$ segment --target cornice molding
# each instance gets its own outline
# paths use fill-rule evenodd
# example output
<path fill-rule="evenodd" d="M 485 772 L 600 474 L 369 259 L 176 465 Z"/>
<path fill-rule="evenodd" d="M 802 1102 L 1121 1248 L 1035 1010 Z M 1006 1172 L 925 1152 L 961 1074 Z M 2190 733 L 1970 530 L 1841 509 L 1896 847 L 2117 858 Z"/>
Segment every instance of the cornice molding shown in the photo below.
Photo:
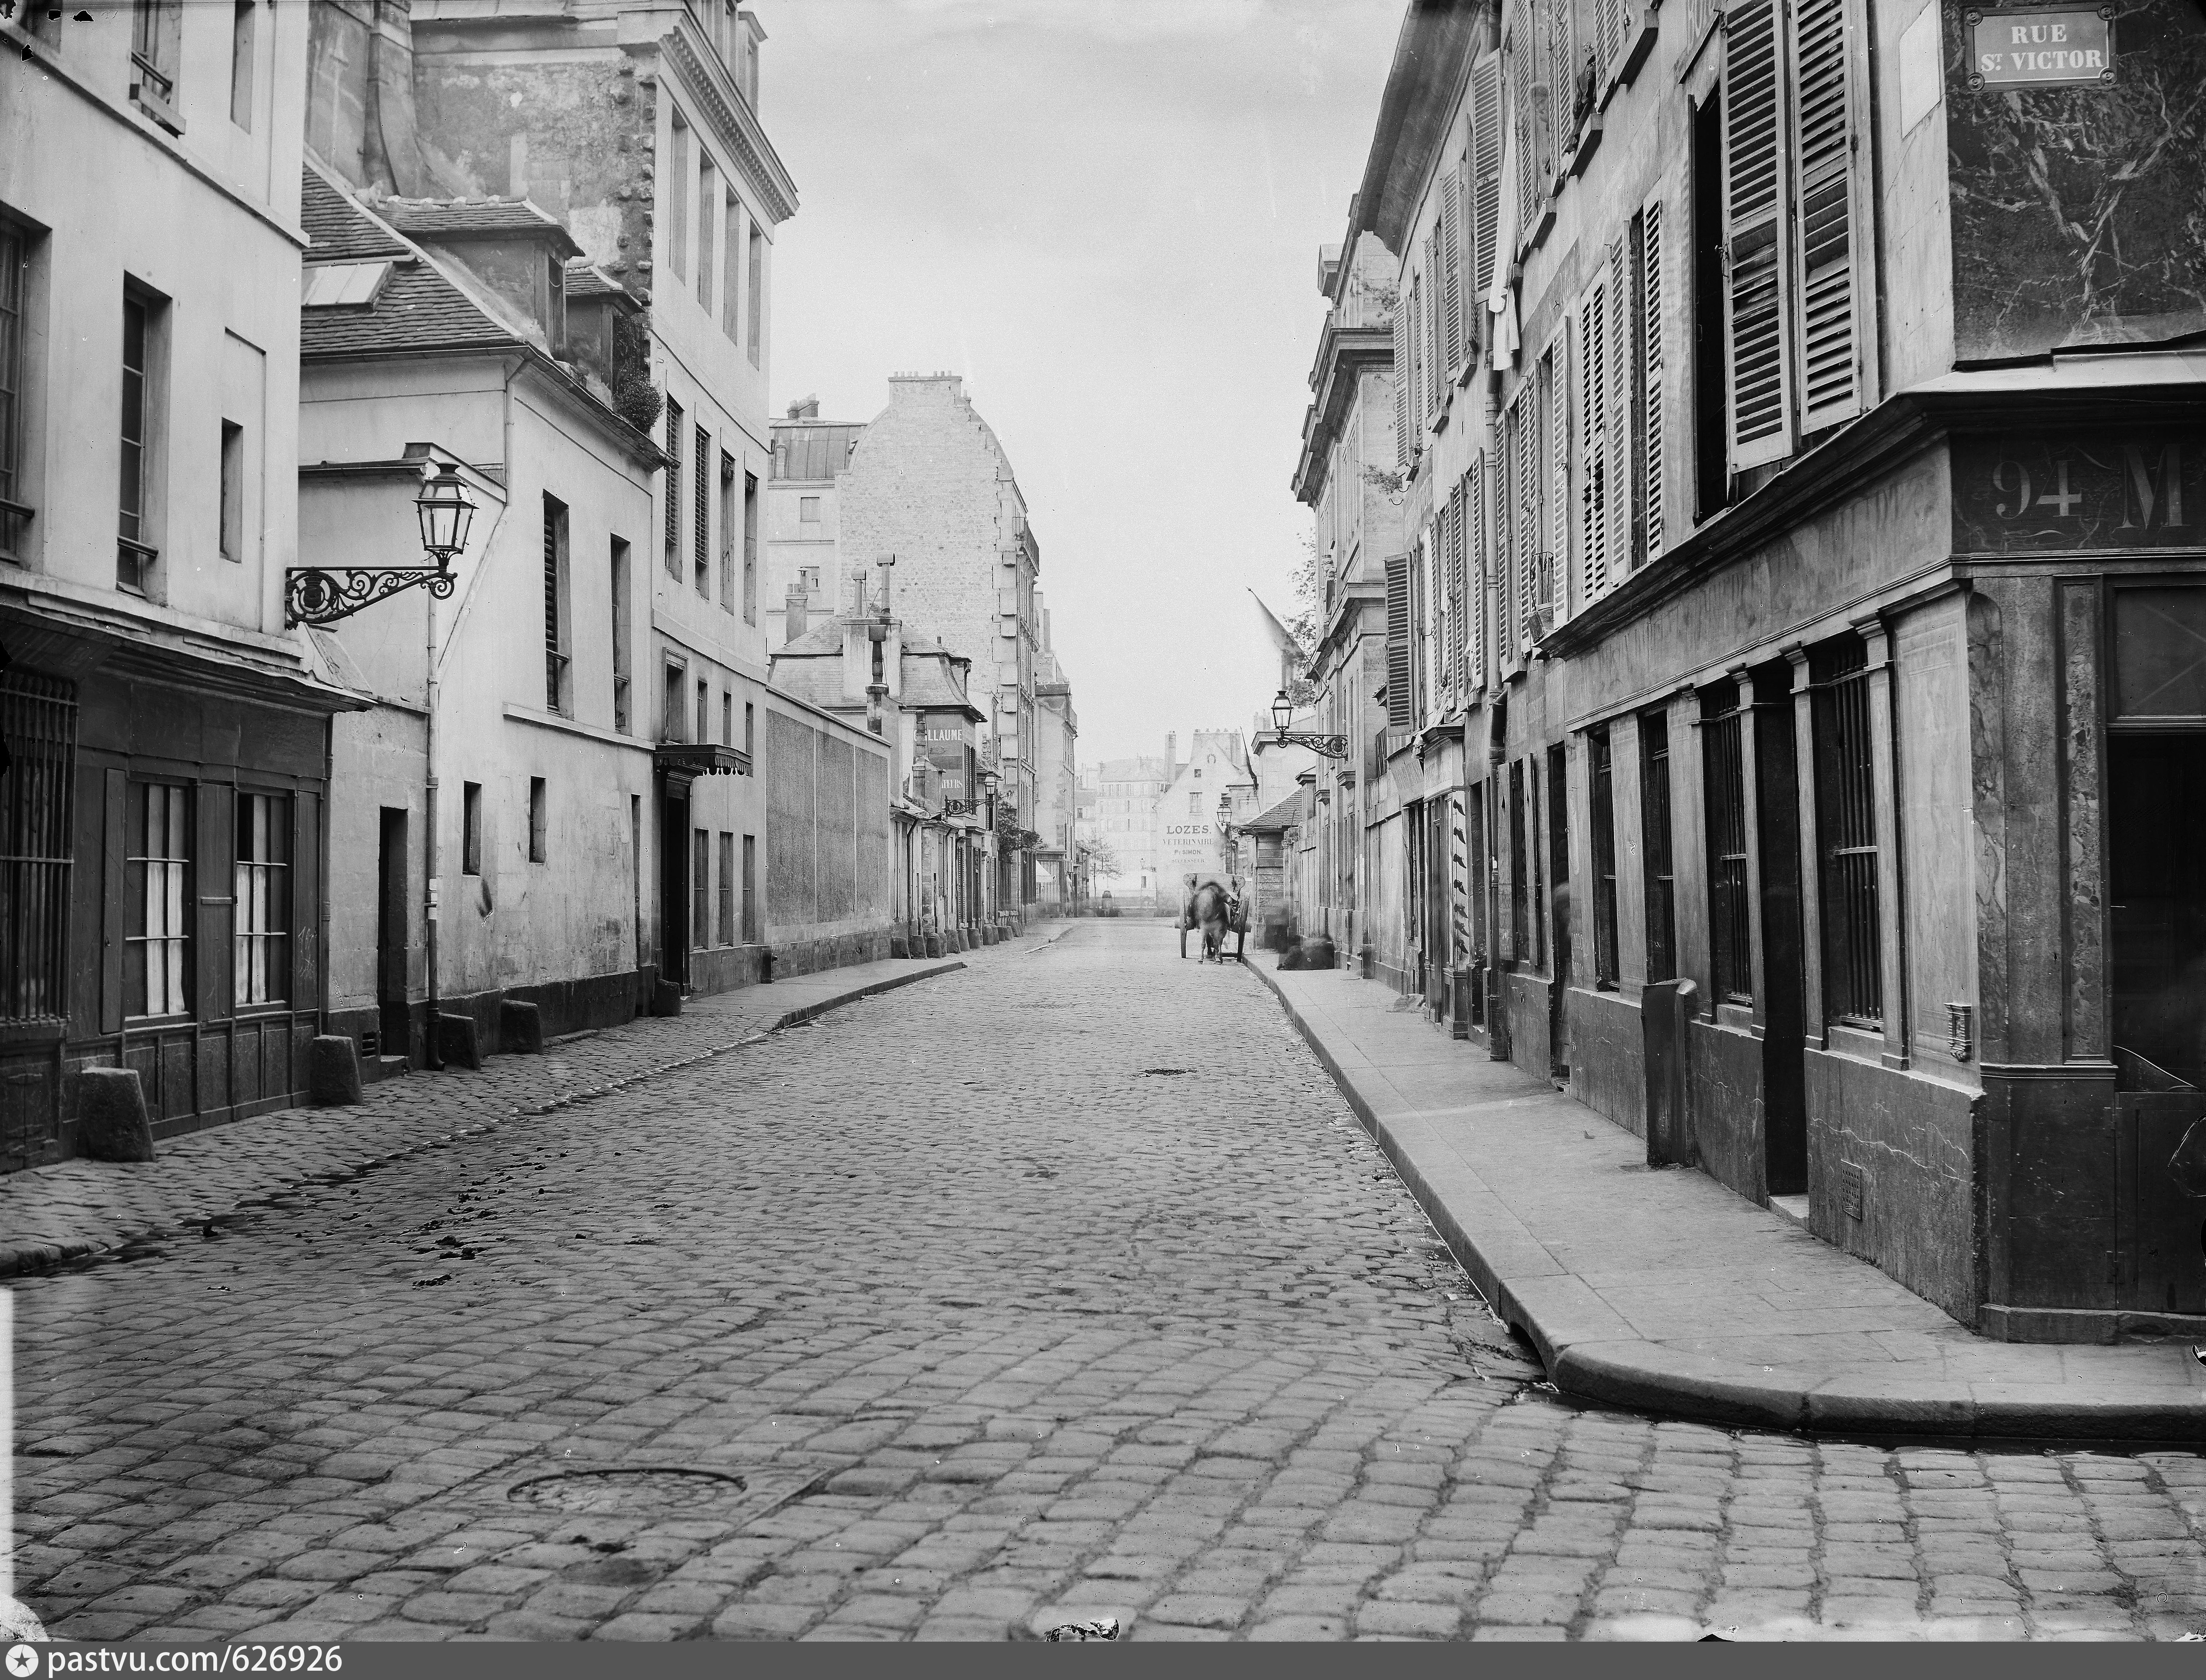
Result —
<path fill-rule="evenodd" d="M 1328 323 L 1322 335 L 1313 379 L 1317 392 L 1305 428 L 1303 445 L 1291 486 L 1298 500 L 1313 505 L 1321 492 L 1322 467 L 1355 393 L 1356 378 L 1342 377 L 1352 371 L 1358 378 L 1367 369 L 1392 366 L 1392 326 L 1341 328 Z"/>
<path fill-rule="evenodd" d="M 735 95 L 723 68 L 705 59 L 680 28 L 659 39 L 663 58 L 679 69 L 688 90 L 711 121 L 716 134 L 738 164 L 762 207 L 777 224 L 791 217 L 797 210 L 796 187 L 746 102 Z"/>

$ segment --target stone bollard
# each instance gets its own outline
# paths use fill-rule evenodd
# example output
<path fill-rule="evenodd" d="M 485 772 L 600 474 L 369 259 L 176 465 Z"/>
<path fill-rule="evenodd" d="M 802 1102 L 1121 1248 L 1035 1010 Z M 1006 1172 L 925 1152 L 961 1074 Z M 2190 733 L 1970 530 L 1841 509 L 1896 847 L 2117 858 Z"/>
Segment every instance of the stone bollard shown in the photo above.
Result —
<path fill-rule="evenodd" d="M 145 1163 L 155 1160 L 155 1149 L 139 1074 L 128 1069 L 87 1068 L 79 1074 L 77 1141 L 79 1153 L 90 1159 L 117 1163 Z"/>
<path fill-rule="evenodd" d="M 520 1000 L 502 999 L 499 1010 L 499 1044 L 502 1052 L 516 1054 L 538 1054 L 543 1051 L 544 1041 L 540 1010 L 535 1003 Z"/>
<path fill-rule="evenodd" d="M 355 1041 L 347 1035 L 325 1034 L 313 1038 L 308 1051 L 307 1087 L 310 1103 L 316 1106 L 355 1105 L 362 1099 L 362 1072 Z"/>
<path fill-rule="evenodd" d="M 926 957 L 929 959 L 939 959 L 944 954 L 944 942 L 941 933 L 931 932 L 924 935 L 924 950 Z"/>
<path fill-rule="evenodd" d="M 910 955 L 910 943 L 906 936 L 900 934 L 891 934 L 889 956 L 893 960 L 908 960 Z"/>
<path fill-rule="evenodd" d="M 469 1014 L 442 1013 L 438 1016 L 438 1046 L 440 1056 L 446 1067 L 480 1070 L 483 1063 L 480 1031 L 474 1017 Z"/>
<path fill-rule="evenodd" d="M 650 1008 L 651 1016 L 657 1017 L 679 1016 L 682 1010 L 682 991 L 677 982 L 662 980 L 654 982 Z"/>

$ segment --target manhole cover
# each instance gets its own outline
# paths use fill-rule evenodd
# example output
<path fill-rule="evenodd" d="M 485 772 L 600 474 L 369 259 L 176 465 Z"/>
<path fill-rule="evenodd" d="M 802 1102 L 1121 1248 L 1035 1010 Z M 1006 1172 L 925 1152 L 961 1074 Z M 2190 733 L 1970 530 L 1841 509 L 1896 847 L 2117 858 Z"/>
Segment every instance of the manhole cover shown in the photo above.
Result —
<path fill-rule="evenodd" d="M 747 1489 L 742 1476 L 706 1470 L 656 1469 L 558 1471 L 520 1482 L 508 1491 L 507 1498 L 516 1504 L 578 1513 L 608 1514 L 642 1513 L 723 1503 L 737 1499 Z"/>

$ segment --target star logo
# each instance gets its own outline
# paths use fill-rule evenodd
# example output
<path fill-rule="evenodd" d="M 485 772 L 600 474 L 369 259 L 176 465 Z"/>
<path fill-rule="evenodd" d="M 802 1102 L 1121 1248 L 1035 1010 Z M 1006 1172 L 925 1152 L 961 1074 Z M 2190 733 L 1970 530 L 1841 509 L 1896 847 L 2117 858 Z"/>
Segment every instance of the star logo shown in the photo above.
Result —
<path fill-rule="evenodd" d="M 36 1672 L 39 1664 L 37 1653 L 32 1645 L 19 1643 L 10 1647 L 6 1660 L 7 1671 L 17 1680 L 27 1680 Z"/>

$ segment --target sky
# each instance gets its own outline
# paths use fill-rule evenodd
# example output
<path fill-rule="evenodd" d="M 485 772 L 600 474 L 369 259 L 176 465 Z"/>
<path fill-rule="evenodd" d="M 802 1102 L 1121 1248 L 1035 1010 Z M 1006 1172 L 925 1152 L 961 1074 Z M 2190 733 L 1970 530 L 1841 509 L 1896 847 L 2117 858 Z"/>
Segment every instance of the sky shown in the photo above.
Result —
<path fill-rule="evenodd" d="M 815 394 L 824 418 L 869 420 L 885 406 L 891 372 L 954 371 L 1010 456 L 1038 539 L 1054 649 L 1072 687 L 1082 762 L 1163 751 L 1166 731 L 1249 725 L 1278 687 L 1278 658 L 1248 590 L 1291 612 L 1291 580 L 1312 521 L 1290 490 L 1325 303 L 1316 287 L 1319 247 L 1342 241 L 1406 0 L 753 0 L 763 27 L 760 116 L 799 190 L 800 211 L 776 231 L 771 382 L 774 413 Z"/>

